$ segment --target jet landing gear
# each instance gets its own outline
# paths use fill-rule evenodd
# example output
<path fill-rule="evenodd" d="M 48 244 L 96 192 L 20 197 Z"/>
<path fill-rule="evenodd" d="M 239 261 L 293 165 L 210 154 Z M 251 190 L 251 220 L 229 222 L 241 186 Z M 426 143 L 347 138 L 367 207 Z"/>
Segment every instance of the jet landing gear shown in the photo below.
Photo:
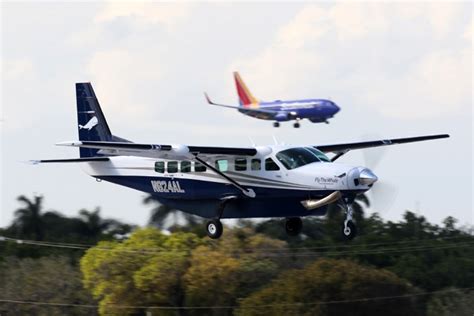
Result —
<path fill-rule="evenodd" d="M 273 125 L 276 129 L 277 128 L 280 126 L 280 123 L 276 121 L 276 122 L 273 123 Z"/>
<path fill-rule="evenodd" d="M 290 236 L 297 236 L 302 230 L 302 226 L 303 226 L 301 218 L 297 217 L 293 217 L 295 218 L 287 218 L 286 220 L 285 227 L 286 233 Z"/>
<path fill-rule="evenodd" d="M 343 201 L 343 202 L 345 209 L 346 218 L 342 226 L 342 234 L 344 238 L 348 240 L 352 240 L 357 234 L 357 228 L 353 221 L 353 209 L 352 205 L 353 201 Z"/>

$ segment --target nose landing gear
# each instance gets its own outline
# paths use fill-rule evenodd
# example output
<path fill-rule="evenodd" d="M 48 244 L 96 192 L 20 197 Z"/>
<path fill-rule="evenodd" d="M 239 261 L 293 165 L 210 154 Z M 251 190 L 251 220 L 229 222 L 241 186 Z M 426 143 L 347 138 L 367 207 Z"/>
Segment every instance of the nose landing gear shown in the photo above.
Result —
<path fill-rule="evenodd" d="M 342 230 L 342 234 L 344 238 L 348 240 L 352 240 L 357 234 L 357 228 L 353 221 L 353 206 L 352 208 L 353 198 L 352 200 L 346 201 L 343 200 L 343 205 L 345 209 L 346 218 L 344 222 L 343 223 Z"/>

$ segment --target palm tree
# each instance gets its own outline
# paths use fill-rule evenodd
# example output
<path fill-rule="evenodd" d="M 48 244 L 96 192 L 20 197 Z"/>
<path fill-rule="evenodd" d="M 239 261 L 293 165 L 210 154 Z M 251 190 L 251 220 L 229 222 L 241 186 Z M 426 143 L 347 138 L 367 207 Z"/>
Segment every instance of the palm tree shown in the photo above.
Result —
<path fill-rule="evenodd" d="M 115 221 L 110 219 L 105 219 L 100 216 L 100 208 L 96 208 L 93 212 L 83 209 L 79 211 L 79 216 L 85 226 L 85 233 L 88 237 L 92 238 L 96 238 L 108 230 L 111 226 L 115 224 Z"/>
<path fill-rule="evenodd" d="M 20 208 L 15 211 L 15 218 L 13 222 L 12 226 L 17 232 L 20 236 L 24 236 L 29 238 L 33 238 L 36 240 L 42 240 L 44 236 L 44 222 L 42 218 L 43 196 L 35 196 L 33 200 L 31 200 L 25 196 L 21 195 L 16 199 L 20 202 L 24 204 L 24 207 Z"/>
<path fill-rule="evenodd" d="M 168 206 L 162 204 L 150 195 L 147 195 L 143 200 L 144 205 L 154 205 L 153 210 L 152 208 L 148 225 L 155 226 L 160 229 L 170 226 L 174 226 L 178 225 L 179 218 L 183 218 L 186 226 L 193 226 L 198 224 L 201 222 L 200 219 L 195 216 L 172 208 Z M 167 221 L 172 216 L 172 225 L 166 225 Z"/>

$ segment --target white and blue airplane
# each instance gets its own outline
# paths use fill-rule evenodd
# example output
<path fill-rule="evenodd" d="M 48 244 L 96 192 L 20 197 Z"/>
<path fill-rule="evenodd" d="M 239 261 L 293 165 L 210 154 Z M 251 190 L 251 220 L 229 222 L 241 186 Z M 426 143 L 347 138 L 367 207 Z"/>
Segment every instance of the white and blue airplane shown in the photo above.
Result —
<path fill-rule="evenodd" d="M 236 109 L 240 112 L 244 114 L 255 118 L 274 121 L 274 127 L 279 127 L 281 122 L 295 120 L 294 127 L 299 129 L 301 120 L 306 118 L 314 123 L 328 123 L 328 119 L 332 118 L 340 109 L 333 101 L 325 99 L 310 99 L 288 100 L 279 100 L 268 102 L 260 101 L 254 97 L 241 78 L 238 72 L 234 72 L 234 78 L 239 99 L 239 106 L 228 105 L 224 104 L 214 103 L 205 92 L 206 99 L 209 104 L 223 107 Z"/>
<path fill-rule="evenodd" d="M 129 187 L 150 194 L 161 203 L 177 209 L 209 219 L 206 225 L 208 237 L 219 238 L 223 231 L 220 218 L 246 218 L 277 217 L 286 218 L 286 232 L 291 235 L 297 235 L 302 229 L 301 217 L 324 215 L 329 204 L 339 202 L 346 214 L 341 233 L 350 240 L 357 234 L 352 215 L 352 204 L 356 196 L 369 190 L 379 178 L 367 167 L 346 165 L 334 161 L 351 150 L 408 143 L 450 137 L 446 134 L 339 144 L 294 146 L 288 145 L 275 145 L 251 147 L 232 147 L 192 146 L 180 144 L 154 144 L 134 143 L 112 134 L 90 83 L 76 83 L 76 91 L 79 140 L 60 143 L 56 145 L 80 147 L 80 158 L 68 159 L 37 160 L 32 163 L 80 163 L 85 171 L 94 178 Z M 327 157 L 326 153 L 333 153 L 332 158 Z"/>

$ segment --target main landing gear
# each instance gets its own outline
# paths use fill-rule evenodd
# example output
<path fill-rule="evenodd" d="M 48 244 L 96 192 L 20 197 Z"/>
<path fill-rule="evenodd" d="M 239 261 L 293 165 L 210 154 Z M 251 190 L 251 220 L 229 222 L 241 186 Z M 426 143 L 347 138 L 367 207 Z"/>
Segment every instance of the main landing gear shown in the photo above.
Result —
<path fill-rule="evenodd" d="M 212 219 L 206 223 L 206 230 L 208 237 L 210 237 L 212 239 L 217 239 L 222 235 L 223 231 L 223 226 L 220 220 L 218 219 Z"/>
<path fill-rule="evenodd" d="M 221 202 L 218 207 L 217 212 L 217 217 L 208 221 L 206 224 L 206 232 L 208 236 L 212 239 L 216 239 L 220 238 L 223 232 L 223 226 L 220 220 L 222 216 L 227 203 L 232 200 L 238 198 L 235 196 L 230 196 L 221 200 Z"/>
<path fill-rule="evenodd" d="M 357 234 L 357 228 L 353 221 L 353 209 L 352 202 L 353 204 L 353 199 L 351 200 L 343 200 L 343 205 L 345 209 L 346 218 L 342 226 L 342 234 L 344 238 L 348 240 L 352 240 Z"/>
<path fill-rule="evenodd" d="M 302 230 L 303 225 L 302 222 L 301 218 L 297 217 L 292 217 L 294 218 L 287 218 L 286 220 L 285 227 L 286 233 L 290 236 L 297 236 Z"/>
<path fill-rule="evenodd" d="M 280 125 L 280 123 L 278 122 L 274 122 L 273 125 L 274 127 L 278 128 Z"/>
<path fill-rule="evenodd" d="M 293 128 L 299 128 L 300 126 L 300 124 L 298 120 L 297 122 L 295 122 L 293 126 L 295 127 Z"/>

